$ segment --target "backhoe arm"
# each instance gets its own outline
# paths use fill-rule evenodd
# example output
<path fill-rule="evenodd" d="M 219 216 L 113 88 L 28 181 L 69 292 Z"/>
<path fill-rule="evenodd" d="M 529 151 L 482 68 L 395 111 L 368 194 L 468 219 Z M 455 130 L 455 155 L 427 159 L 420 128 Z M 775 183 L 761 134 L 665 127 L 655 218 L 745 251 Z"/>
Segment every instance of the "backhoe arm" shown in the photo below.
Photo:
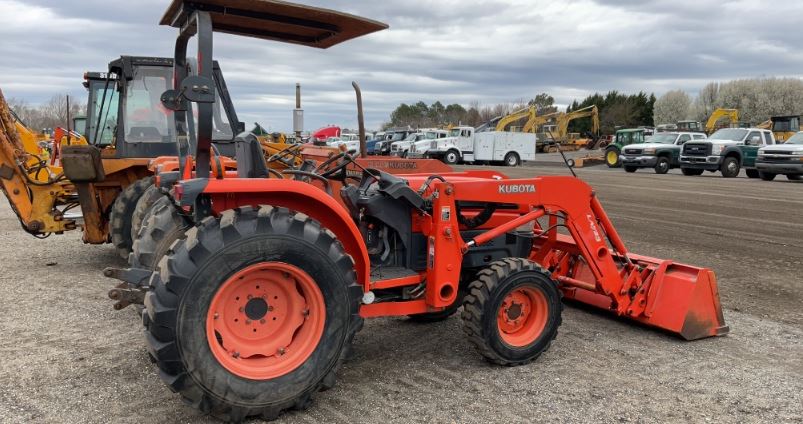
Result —
<path fill-rule="evenodd" d="M 49 167 L 46 159 L 28 151 L 33 146 L 28 146 L 25 139 L 26 134 L 21 138 L 17 128 L 21 125 L 12 115 L 3 95 L 0 90 L 0 184 L 11 206 L 25 230 L 34 235 L 42 235 L 61 232 L 76 228 L 75 221 L 65 220 L 56 206 L 65 201 L 67 194 L 67 181 Z"/>

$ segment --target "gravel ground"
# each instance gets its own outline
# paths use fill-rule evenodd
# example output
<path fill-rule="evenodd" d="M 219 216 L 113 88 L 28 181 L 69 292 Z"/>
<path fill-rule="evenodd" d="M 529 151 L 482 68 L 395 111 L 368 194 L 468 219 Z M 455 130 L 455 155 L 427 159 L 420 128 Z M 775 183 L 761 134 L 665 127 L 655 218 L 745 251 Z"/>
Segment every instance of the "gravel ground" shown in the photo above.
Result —
<path fill-rule="evenodd" d="M 369 320 L 355 340 L 355 356 L 341 370 L 336 388 L 319 394 L 309 411 L 284 414 L 278 422 L 592 422 L 803 422 L 803 235 L 803 184 L 780 180 L 770 183 L 742 178 L 727 180 L 708 174 L 702 177 L 684 177 L 675 171 L 662 177 L 644 170 L 632 175 L 600 166 L 576 171 L 596 188 L 607 210 L 631 251 L 713 268 L 717 274 L 730 335 L 690 343 L 592 311 L 567 307 L 560 333 L 550 349 L 535 364 L 505 369 L 485 363 L 463 337 L 458 316 L 437 324 L 416 324 L 401 318 Z M 0 265 L 0 307 L 5 317 L 0 323 L 0 422 L 130 422 L 143 423 L 208 422 L 162 385 L 145 351 L 140 326 L 132 309 L 114 313 L 105 293 L 113 283 L 100 275 L 103 267 L 122 264 L 110 246 L 83 246 L 78 232 L 37 241 L 22 231 L 6 202 L 0 208 L 0 244 L 5 248 Z M 517 176 L 566 173 L 559 167 L 522 167 L 507 173 Z"/>

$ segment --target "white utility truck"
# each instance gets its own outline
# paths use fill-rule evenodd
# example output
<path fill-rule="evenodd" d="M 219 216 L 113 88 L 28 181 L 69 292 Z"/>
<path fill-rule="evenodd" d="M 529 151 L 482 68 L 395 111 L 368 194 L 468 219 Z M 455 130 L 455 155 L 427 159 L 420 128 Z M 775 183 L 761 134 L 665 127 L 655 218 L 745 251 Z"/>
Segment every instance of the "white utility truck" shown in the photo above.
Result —
<path fill-rule="evenodd" d="M 477 162 L 500 162 L 508 166 L 517 166 L 524 161 L 533 160 L 536 152 L 536 135 L 532 133 L 497 131 L 488 131 L 476 132 L 473 127 L 461 126 L 450 129 L 448 137 L 432 140 L 424 140 L 413 143 L 407 157 L 414 158 L 437 158 L 448 164 L 454 164 L 462 162 L 472 163 Z"/>

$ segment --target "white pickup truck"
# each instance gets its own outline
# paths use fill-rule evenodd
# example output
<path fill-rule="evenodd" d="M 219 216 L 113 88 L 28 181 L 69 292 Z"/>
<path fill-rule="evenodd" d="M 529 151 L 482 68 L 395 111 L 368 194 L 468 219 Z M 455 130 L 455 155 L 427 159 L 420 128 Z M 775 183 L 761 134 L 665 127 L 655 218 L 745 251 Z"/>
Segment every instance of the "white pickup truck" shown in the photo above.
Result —
<path fill-rule="evenodd" d="M 536 149 L 536 135 L 532 133 L 490 131 L 477 133 L 473 127 L 460 126 L 450 129 L 448 137 L 434 140 L 424 140 L 416 142 L 411 146 L 408 154 L 408 158 L 437 158 L 448 164 L 455 164 L 461 162 L 471 163 L 480 161 L 487 162 L 501 162 L 508 166 L 516 166 L 525 161 L 534 160 Z"/>
<path fill-rule="evenodd" d="M 391 144 L 391 156 L 407 157 L 411 146 L 416 142 L 423 140 L 432 140 L 448 137 L 448 131 L 436 129 L 425 129 L 407 136 L 408 137 L 401 141 L 396 141 Z"/>

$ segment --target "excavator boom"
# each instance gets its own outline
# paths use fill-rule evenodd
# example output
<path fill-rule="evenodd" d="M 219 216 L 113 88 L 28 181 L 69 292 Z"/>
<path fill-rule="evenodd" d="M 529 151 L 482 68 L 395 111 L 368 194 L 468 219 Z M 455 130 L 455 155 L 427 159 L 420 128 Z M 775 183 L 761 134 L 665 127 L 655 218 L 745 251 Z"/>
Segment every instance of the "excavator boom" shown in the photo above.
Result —
<path fill-rule="evenodd" d="M 716 108 L 708 119 L 705 126 L 705 132 L 709 134 L 713 133 L 716 129 L 716 124 L 720 119 L 724 118 L 728 118 L 731 126 L 737 125 L 739 122 L 739 111 L 736 109 Z"/>

